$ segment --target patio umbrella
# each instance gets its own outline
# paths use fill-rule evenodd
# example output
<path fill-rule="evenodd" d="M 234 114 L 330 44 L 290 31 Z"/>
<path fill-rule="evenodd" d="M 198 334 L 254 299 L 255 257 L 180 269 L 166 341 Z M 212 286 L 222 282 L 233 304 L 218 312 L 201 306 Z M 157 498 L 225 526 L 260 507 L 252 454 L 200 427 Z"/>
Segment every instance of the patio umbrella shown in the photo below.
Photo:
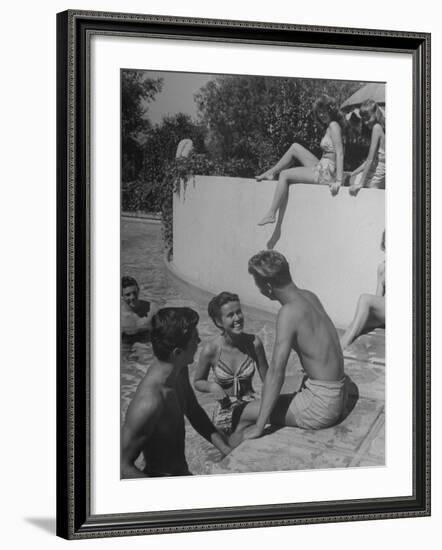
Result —
<path fill-rule="evenodd" d="M 370 83 L 365 85 L 358 90 L 346 100 L 345 100 L 341 106 L 341 110 L 348 111 L 360 106 L 365 100 L 370 99 L 374 100 L 380 105 L 385 106 L 385 84 L 379 83 Z"/>

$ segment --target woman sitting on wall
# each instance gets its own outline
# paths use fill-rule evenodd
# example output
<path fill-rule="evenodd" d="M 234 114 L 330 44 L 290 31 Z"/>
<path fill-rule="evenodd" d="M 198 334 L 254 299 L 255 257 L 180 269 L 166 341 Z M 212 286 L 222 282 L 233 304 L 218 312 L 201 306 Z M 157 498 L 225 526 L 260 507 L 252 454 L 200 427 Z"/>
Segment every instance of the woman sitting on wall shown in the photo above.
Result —
<path fill-rule="evenodd" d="M 213 413 L 213 422 L 216 427 L 228 433 L 232 431 L 232 416 L 235 409 L 254 399 L 254 392 L 252 384 L 253 377 L 256 369 L 263 382 L 268 368 L 268 363 L 263 345 L 258 335 L 248 334 L 243 331 L 244 319 L 238 295 L 227 292 L 222 292 L 211 300 L 208 306 L 208 312 L 216 327 L 221 330 L 221 334 L 213 340 L 207 343 L 202 350 L 194 378 L 194 385 L 197 390 L 214 394 L 217 402 Z M 211 369 L 213 374 L 213 381 L 208 381 L 208 376 Z"/>
<path fill-rule="evenodd" d="M 278 176 L 278 182 L 270 209 L 257 225 L 262 225 L 274 223 L 276 219 L 276 214 L 279 210 L 278 225 L 280 230 L 281 225 L 287 205 L 289 188 L 291 184 L 302 183 L 324 185 L 328 185 L 332 195 L 336 195 L 342 183 L 343 173 L 343 142 L 342 133 L 346 125 L 345 117 L 338 107 L 335 99 L 326 95 L 322 95 L 314 102 L 313 111 L 317 124 L 325 131 L 320 144 L 323 153 L 320 160 L 314 154 L 298 143 L 293 143 L 280 160 L 271 168 L 262 174 L 256 177 L 256 181 L 273 180 Z M 267 247 L 272 249 L 279 237 L 278 233 L 269 242 Z M 302 166 L 291 167 L 296 162 Z"/>
<path fill-rule="evenodd" d="M 344 334 L 341 339 L 341 346 L 343 350 L 349 346 L 359 336 L 377 328 L 385 328 L 385 259 L 378 265 L 377 278 L 377 287 L 375 295 L 369 294 L 362 294 L 359 299 L 353 321 Z M 385 230 L 382 235 L 381 248 L 385 253 Z"/>
<path fill-rule="evenodd" d="M 385 118 L 383 112 L 375 101 L 371 100 L 366 100 L 360 107 L 359 112 L 363 125 L 371 134 L 371 139 L 369 151 L 367 159 L 356 169 L 351 173 L 350 178 L 351 184 L 349 190 L 350 194 L 355 195 L 364 187 L 371 188 L 385 189 Z"/>

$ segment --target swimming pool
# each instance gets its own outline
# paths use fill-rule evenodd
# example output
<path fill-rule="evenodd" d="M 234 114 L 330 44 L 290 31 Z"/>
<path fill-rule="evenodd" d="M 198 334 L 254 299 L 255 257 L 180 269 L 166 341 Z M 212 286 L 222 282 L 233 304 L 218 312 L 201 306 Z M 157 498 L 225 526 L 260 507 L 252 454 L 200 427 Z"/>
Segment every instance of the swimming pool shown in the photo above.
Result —
<path fill-rule="evenodd" d="M 328 429 L 314 432 L 287 428 L 275 433 L 272 440 L 271 464 L 268 458 L 261 460 L 263 453 L 267 458 L 269 454 L 268 442 L 261 439 L 254 442 L 255 470 L 251 470 L 249 446 L 245 446 L 245 459 L 241 462 L 241 449 L 236 450 L 220 464 L 216 464 L 222 457 L 214 447 L 195 432 L 186 421 L 186 455 L 190 470 L 195 474 L 228 473 L 246 471 L 264 471 L 365 466 L 376 466 L 385 464 L 385 370 L 384 363 L 385 351 L 383 336 L 370 334 L 359 338 L 350 351 L 345 363 L 346 372 L 357 386 L 358 394 L 356 405 L 342 423 Z M 196 310 L 200 316 L 199 330 L 202 342 L 217 335 L 217 330 L 209 318 L 206 310 L 208 297 L 176 279 L 169 270 L 164 261 L 164 249 L 161 234 L 161 226 L 157 223 L 149 223 L 143 220 L 126 218 L 121 223 L 121 275 L 130 275 L 136 278 L 140 287 L 140 298 L 156 302 L 160 306 L 188 306 Z M 147 343 L 122 347 L 121 362 L 121 420 L 140 381 L 153 361 L 151 346 Z M 245 315 L 245 329 L 261 336 L 269 361 L 274 341 L 274 319 L 256 310 Z M 286 377 L 282 392 L 293 392 L 303 377 L 297 355 L 292 352 L 287 366 Z M 200 403 L 210 413 L 214 398 L 209 394 L 195 392 Z M 254 388 L 259 396 L 261 388 L 259 377 L 255 375 Z M 197 352 L 195 364 L 190 367 L 191 380 L 198 358 Z M 236 291 L 232 288 L 224 290 Z"/>
<path fill-rule="evenodd" d="M 140 289 L 140 298 L 155 302 L 159 307 L 170 306 L 186 306 L 195 309 L 201 317 L 198 327 L 202 342 L 214 337 L 219 333 L 207 313 L 207 298 L 195 298 L 195 292 L 184 284 L 180 284 L 169 271 L 164 260 L 164 250 L 160 224 L 137 219 L 123 218 L 121 225 L 121 276 L 129 275 L 137 279 Z M 140 381 L 153 361 L 153 356 L 150 344 L 137 343 L 133 345 L 122 345 L 121 354 L 121 417 L 123 421 L 128 406 Z M 202 473 L 206 471 L 208 459 L 216 459 L 217 451 L 197 434 L 193 430 L 190 425 L 186 425 L 186 453 L 191 471 L 195 473 Z M 254 312 L 245 314 L 245 331 L 259 335 L 262 340 L 269 360 L 274 341 L 274 321 L 265 313 Z M 287 376 L 284 388 L 287 392 L 295 385 L 300 375 L 299 362 L 292 353 L 287 369 Z M 196 392 L 197 398 L 203 407 L 209 412 L 214 400 L 210 394 Z M 256 393 L 260 395 L 261 385 L 259 378 L 256 374 L 253 383 Z M 199 357 L 199 350 L 196 355 L 195 362 L 190 368 L 191 380 Z M 235 293 L 235 288 L 225 289 Z"/>

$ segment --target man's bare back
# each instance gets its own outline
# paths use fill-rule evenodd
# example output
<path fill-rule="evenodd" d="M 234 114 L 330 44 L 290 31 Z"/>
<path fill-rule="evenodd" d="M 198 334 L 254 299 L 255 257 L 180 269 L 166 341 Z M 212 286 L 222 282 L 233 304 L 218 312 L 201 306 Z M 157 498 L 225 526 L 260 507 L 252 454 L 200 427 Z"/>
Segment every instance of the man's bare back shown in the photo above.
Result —
<path fill-rule="evenodd" d="M 343 357 L 338 335 L 336 329 L 318 298 L 313 292 L 303 289 L 297 289 L 296 295 L 293 300 L 283 305 L 278 315 L 290 323 L 288 330 L 292 332 L 292 348 L 298 355 L 305 373 L 312 379 L 329 381 L 341 379 L 344 373 L 343 368 Z M 287 315 L 283 315 L 283 311 L 287 311 Z"/>
<path fill-rule="evenodd" d="M 123 478 L 130 478 L 150 476 L 167 476 L 190 475 L 185 455 L 185 416 L 200 435 L 210 442 L 224 455 L 231 451 L 223 437 L 212 424 L 206 413 L 198 403 L 189 380 L 188 366 L 193 362 L 200 340 L 196 326 L 199 318 L 197 313 L 189 308 L 163 308 L 156 313 L 152 321 L 152 349 L 157 360 L 152 364 L 138 387 L 131 403 L 128 408 L 121 438 L 121 474 Z M 142 472 L 135 464 L 141 452 L 144 456 L 145 466 Z"/>
<path fill-rule="evenodd" d="M 145 428 L 148 435 L 142 447 L 142 451 L 145 459 L 145 466 L 144 471 L 148 476 L 169 475 L 185 475 L 189 473 L 185 453 L 185 427 L 184 423 L 185 407 L 185 390 L 187 386 L 188 371 L 183 369 L 174 380 L 170 380 L 165 383 L 157 375 L 154 364 L 146 375 L 130 407 L 137 408 L 138 400 L 148 400 L 158 405 L 155 415 L 158 420 Z"/>

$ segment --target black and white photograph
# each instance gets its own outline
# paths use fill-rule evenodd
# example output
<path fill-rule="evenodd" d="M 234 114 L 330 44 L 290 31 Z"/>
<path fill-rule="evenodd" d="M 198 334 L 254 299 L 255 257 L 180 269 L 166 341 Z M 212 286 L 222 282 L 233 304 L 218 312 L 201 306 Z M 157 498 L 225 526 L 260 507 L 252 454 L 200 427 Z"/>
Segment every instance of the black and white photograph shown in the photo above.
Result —
<path fill-rule="evenodd" d="M 122 68 L 120 72 L 121 94 L 121 213 L 120 225 L 121 337 L 120 389 L 121 437 L 120 479 L 379 467 L 385 465 L 385 425 L 386 253 L 387 245 L 385 205 L 386 173 L 386 83 L 331 79 L 195 73 Z"/>
<path fill-rule="evenodd" d="M 434 548 L 442 537 L 442 368 L 442 168 L 439 157 L 442 146 L 442 36 L 439 1 L 429 0 L 399 6 L 379 0 L 361 6 L 350 0 L 306 2 L 86 0 L 38 3 L 4 4 L 2 129 L 4 138 L 2 222 L 4 364 L 2 483 L 2 545 L 4 549 L 61 550 L 70 541 L 84 541 L 88 549 L 169 550 L 270 550 L 277 549 L 338 550 L 349 544 L 360 550 Z"/>

